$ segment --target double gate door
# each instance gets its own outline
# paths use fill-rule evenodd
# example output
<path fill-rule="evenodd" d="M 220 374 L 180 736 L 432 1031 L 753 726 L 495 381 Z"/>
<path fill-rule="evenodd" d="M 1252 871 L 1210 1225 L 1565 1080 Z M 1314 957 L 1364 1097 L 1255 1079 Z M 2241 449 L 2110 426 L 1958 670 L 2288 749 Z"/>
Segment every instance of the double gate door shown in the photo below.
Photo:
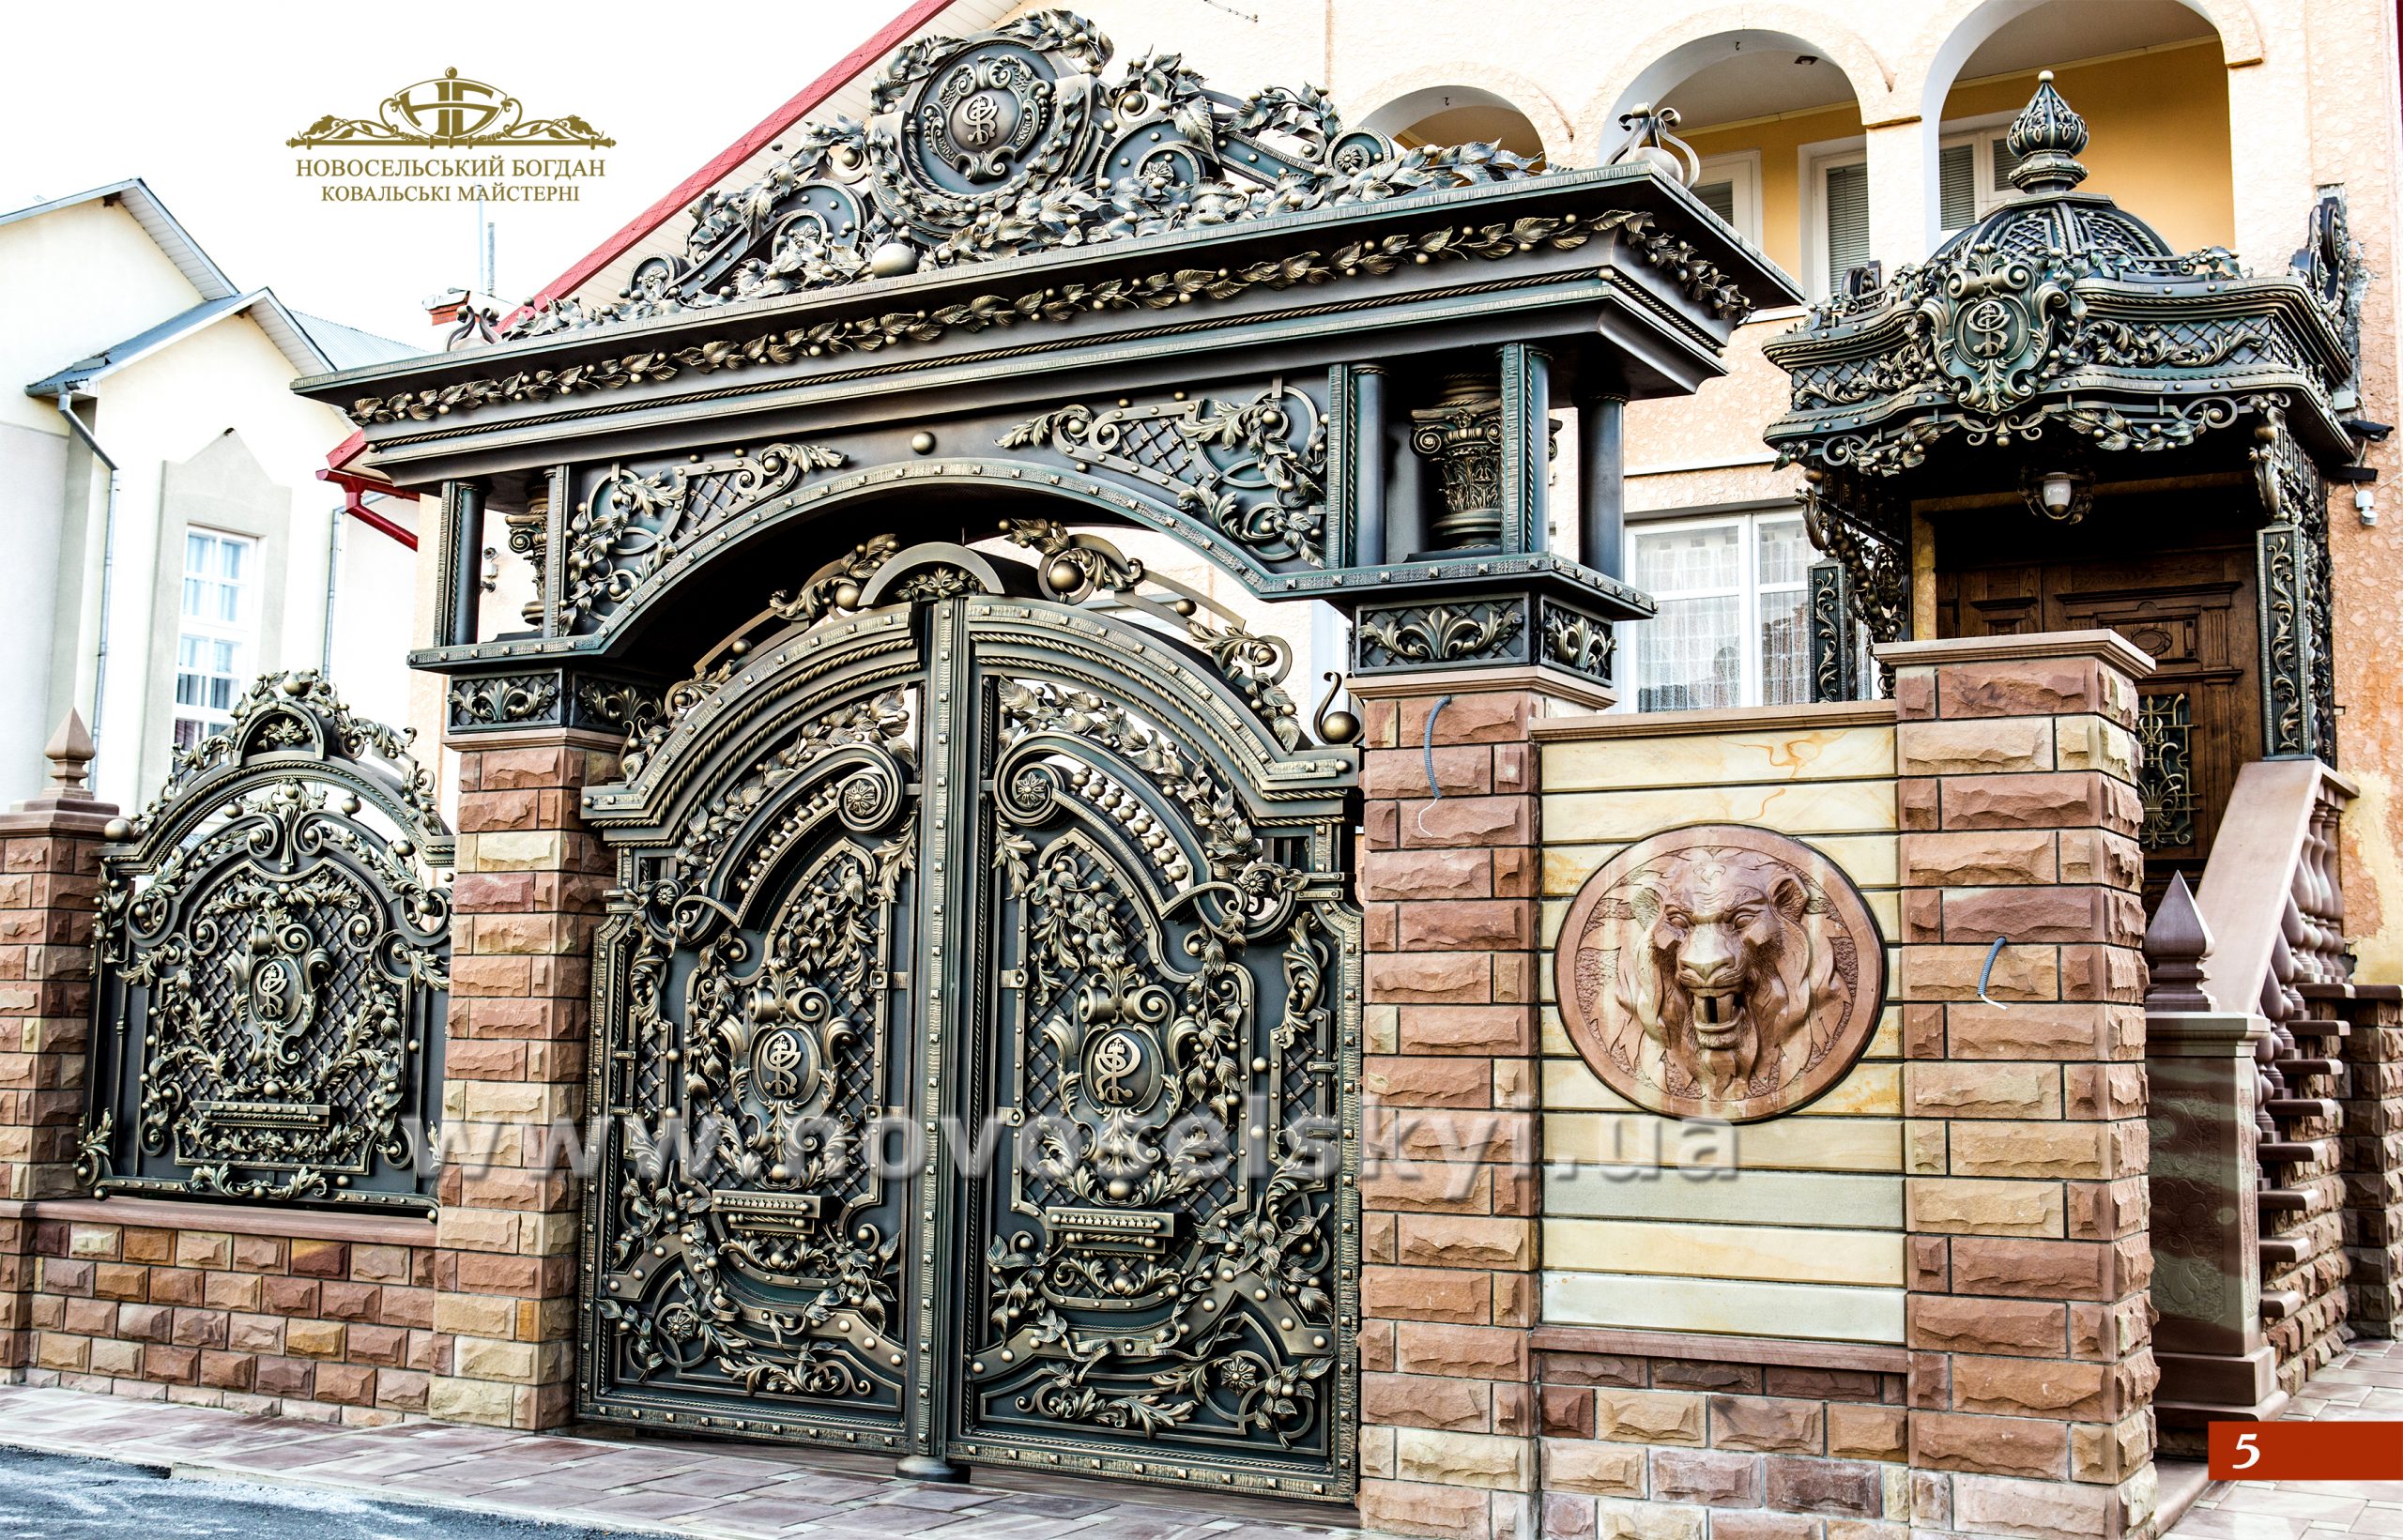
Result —
<path fill-rule="evenodd" d="M 588 1415 L 889 1453 L 915 1468 L 975 1462 L 1340 1500 L 1354 1489 L 1357 928 L 1341 877 L 1351 767 L 1339 751 L 1285 750 L 1207 659 L 1150 631 L 1046 600 L 999 597 L 944 570 L 900 588 L 927 595 L 772 639 L 684 714 L 650 764 L 588 803 L 619 854 L 619 889 L 596 952 L 594 1109 L 611 1128 L 589 1197 L 581 1402 Z"/>

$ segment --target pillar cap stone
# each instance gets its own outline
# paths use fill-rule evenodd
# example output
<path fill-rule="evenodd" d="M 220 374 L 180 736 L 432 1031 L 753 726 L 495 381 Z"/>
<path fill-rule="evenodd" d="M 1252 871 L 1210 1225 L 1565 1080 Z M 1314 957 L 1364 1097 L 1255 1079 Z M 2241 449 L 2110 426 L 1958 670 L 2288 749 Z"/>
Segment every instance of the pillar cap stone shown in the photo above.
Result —
<path fill-rule="evenodd" d="M 95 798 L 86 784 L 87 769 L 96 756 L 96 745 L 80 711 L 71 709 L 42 751 L 49 763 L 49 783 L 36 798 L 16 803 L 13 812 L 0 816 L 0 831 L 24 833 L 54 829 L 76 832 L 96 832 L 119 811 L 116 806 Z"/>
<path fill-rule="evenodd" d="M 2072 657 L 2094 657 L 2138 679 L 2149 676 L 2155 666 L 2151 658 L 2112 629 L 2046 632 L 2028 634 L 1933 639 L 1878 644 L 1872 652 L 1878 662 L 1898 668 Z"/>

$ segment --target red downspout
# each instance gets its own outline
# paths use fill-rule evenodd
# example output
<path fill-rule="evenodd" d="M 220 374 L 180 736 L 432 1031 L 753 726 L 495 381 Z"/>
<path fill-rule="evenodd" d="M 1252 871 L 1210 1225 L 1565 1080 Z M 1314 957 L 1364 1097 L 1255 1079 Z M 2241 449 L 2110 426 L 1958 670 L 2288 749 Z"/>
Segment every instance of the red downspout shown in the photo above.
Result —
<path fill-rule="evenodd" d="M 419 541 L 415 533 L 392 520 L 368 508 L 363 501 L 365 493 L 372 491 L 396 496 L 415 496 L 398 492 L 381 483 L 330 469 L 318 471 L 318 477 L 341 487 L 344 495 L 344 511 L 412 550 L 418 550 Z"/>

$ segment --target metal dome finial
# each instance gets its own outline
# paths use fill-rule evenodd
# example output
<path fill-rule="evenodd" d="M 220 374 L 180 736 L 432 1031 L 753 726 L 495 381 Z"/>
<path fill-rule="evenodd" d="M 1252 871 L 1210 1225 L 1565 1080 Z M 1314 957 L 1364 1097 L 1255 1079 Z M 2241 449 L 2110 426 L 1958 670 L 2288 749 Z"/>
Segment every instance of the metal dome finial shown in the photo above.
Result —
<path fill-rule="evenodd" d="M 2075 157 L 2089 142 L 2085 121 L 2054 88 L 2052 70 L 2040 71 L 2038 89 L 2009 130 L 2006 145 L 2016 160 L 2009 175 L 2013 185 L 2025 192 L 2070 191 L 2089 174 Z"/>

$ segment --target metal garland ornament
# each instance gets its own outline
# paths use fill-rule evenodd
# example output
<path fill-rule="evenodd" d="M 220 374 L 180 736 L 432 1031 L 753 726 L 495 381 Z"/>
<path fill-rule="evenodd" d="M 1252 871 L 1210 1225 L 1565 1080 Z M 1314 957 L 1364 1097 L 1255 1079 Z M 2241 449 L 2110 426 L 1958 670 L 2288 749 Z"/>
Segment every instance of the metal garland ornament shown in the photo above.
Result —
<path fill-rule="evenodd" d="M 183 753 L 165 790 L 138 818 L 113 820 L 107 831 L 97 927 L 98 979 L 90 1105 L 79 1147 L 78 1180 L 96 1193 L 433 1210 L 429 1121 L 438 1108 L 450 945 L 449 835 L 435 810 L 429 778 L 406 755 L 406 736 L 351 714 L 321 676 L 306 672 L 262 677 L 234 707 L 230 725 Z"/>

